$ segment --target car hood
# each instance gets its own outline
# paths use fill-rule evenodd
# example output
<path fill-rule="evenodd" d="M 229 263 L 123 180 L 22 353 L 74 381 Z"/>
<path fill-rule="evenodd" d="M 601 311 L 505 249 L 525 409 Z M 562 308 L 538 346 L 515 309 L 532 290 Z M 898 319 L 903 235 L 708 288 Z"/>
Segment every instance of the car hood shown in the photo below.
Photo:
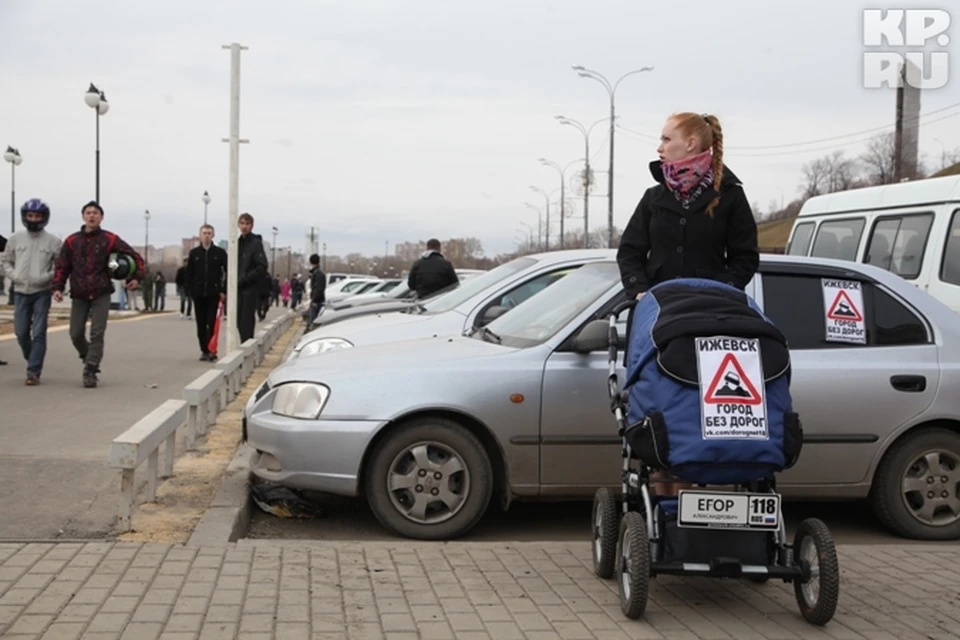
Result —
<path fill-rule="evenodd" d="M 317 319 L 316 324 L 321 327 L 354 317 L 384 313 L 399 312 L 411 306 L 411 302 L 399 301 L 378 301 L 369 304 L 355 305 L 340 307 L 335 303 L 332 307 L 328 306 Z"/>
<path fill-rule="evenodd" d="M 345 378 L 372 378 L 401 376 L 408 380 L 418 373 L 429 372 L 435 374 L 448 368 L 460 372 L 469 367 L 465 361 L 501 356 L 520 351 L 515 348 L 502 346 L 479 339 L 459 336 L 438 336 L 329 352 L 319 357 L 310 357 L 291 360 L 277 367 L 268 376 L 270 386 L 296 381 L 328 382 Z"/>
<path fill-rule="evenodd" d="M 339 338 L 347 340 L 356 347 L 395 341 L 428 337 L 436 335 L 459 335 L 462 331 L 464 316 L 455 312 L 447 312 L 433 315 L 421 314 L 403 314 L 396 312 L 382 314 L 378 313 L 359 317 L 345 323 L 332 327 L 323 326 L 303 336 L 297 344 L 298 349 L 311 342 L 326 338 Z"/>

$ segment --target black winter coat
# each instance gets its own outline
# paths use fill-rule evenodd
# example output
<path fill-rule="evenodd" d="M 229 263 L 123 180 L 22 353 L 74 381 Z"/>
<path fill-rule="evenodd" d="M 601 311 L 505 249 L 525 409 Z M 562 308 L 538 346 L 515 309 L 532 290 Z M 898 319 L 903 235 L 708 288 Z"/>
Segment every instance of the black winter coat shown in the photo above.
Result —
<path fill-rule="evenodd" d="M 712 188 L 704 189 L 688 210 L 684 208 L 665 184 L 660 161 L 650 162 L 650 171 L 659 184 L 647 189 L 623 233 L 617 254 L 624 289 L 629 299 L 663 281 L 674 278 L 693 277 L 717 280 L 744 289 L 758 269 L 759 261 L 756 223 L 739 179 L 725 166 L 721 186 L 720 200 L 710 218 L 704 210 L 718 193 Z"/>
<path fill-rule="evenodd" d="M 188 255 L 188 263 L 185 274 L 186 286 L 191 297 L 197 298 L 218 296 L 226 291 L 226 283 L 228 264 L 228 256 L 225 250 L 215 245 L 211 245 L 208 249 L 204 249 L 202 245 L 192 249 Z"/>
<path fill-rule="evenodd" d="M 269 271 L 269 266 L 263 245 L 261 236 L 252 232 L 245 236 L 240 236 L 238 240 L 238 290 L 245 290 L 254 289 L 259 292 Z"/>
<path fill-rule="evenodd" d="M 416 292 L 419 298 L 424 298 L 442 289 L 458 283 L 459 279 L 452 264 L 438 252 L 434 251 L 418 259 L 413 265 L 408 276 L 408 285 L 410 289 Z"/>

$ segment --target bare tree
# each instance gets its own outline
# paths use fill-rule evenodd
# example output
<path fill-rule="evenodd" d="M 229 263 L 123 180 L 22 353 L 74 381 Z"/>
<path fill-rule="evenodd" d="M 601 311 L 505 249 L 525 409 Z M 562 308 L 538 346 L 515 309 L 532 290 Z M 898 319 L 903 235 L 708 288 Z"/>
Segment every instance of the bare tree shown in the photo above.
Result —
<path fill-rule="evenodd" d="M 828 168 L 827 187 L 827 192 L 830 193 L 847 190 L 853 187 L 857 179 L 857 164 L 855 160 L 845 157 L 844 152 L 841 150 L 835 152 L 830 156 L 826 160 Z"/>
<path fill-rule="evenodd" d="M 827 192 L 826 186 L 830 172 L 829 160 L 823 158 L 818 158 L 803 165 L 802 170 L 804 182 L 801 184 L 800 189 L 804 199 L 820 195 Z"/>
<path fill-rule="evenodd" d="M 894 179 L 895 155 L 895 137 L 893 133 L 889 133 L 872 137 L 867 144 L 867 150 L 858 157 L 865 171 L 865 177 L 867 184 L 872 185 L 890 184 Z"/>

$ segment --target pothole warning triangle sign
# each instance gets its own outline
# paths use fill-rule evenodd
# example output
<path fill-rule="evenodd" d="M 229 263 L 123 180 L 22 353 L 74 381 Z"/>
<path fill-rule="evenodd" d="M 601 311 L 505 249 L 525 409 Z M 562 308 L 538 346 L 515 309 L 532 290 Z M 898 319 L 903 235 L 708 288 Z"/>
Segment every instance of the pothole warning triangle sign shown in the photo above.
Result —
<path fill-rule="evenodd" d="M 845 290 L 839 290 L 827 313 L 827 318 L 832 320 L 860 322 L 864 319 L 858 307 Z"/>
<path fill-rule="evenodd" d="M 696 338 L 702 435 L 704 439 L 769 439 L 763 370 L 759 339 L 749 339 L 723 336 Z"/>
<path fill-rule="evenodd" d="M 763 398 L 734 353 L 726 353 L 716 370 L 704 396 L 704 402 L 708 404 L 734 404 L 757 405 L 763 403 Z"/>

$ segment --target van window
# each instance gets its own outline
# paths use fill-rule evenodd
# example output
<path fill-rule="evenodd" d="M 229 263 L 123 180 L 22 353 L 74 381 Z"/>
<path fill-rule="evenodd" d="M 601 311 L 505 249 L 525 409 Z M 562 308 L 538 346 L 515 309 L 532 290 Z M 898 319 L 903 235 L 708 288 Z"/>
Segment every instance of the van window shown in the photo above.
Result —
<path fill-rule="evenodd" d="M 814 226 L 814 222 L 809 222 L 796 225 L 793 234 L 786 252 L 789 255 L 797 255 L 804 256 L 807 254 L 813 234 Z"/>
<path fill-rule="evenodd" d="M 960 209 L 954 211 L 949 230 L 947 234 L 942 262 L 940 278 L 943 282 L 956 285 L 960 285 Z"/>
<path fill-rule="evenodd" d="M 817 232 L 811 255 L 816 257 L 837 259 L 855 261 L 860 239 L 865 223 L 863 218 L 825 222 L 821 223 Z"/>
<path fill-rule="evenodd" d="M 915 279 L 920 273 L 923 261 L 923 255 L 933 218 L 933 213 L 919 214 L 880 218 L 875 223 L 864 258 L 864 262 L 892 272 L 906 279 Z"/>

